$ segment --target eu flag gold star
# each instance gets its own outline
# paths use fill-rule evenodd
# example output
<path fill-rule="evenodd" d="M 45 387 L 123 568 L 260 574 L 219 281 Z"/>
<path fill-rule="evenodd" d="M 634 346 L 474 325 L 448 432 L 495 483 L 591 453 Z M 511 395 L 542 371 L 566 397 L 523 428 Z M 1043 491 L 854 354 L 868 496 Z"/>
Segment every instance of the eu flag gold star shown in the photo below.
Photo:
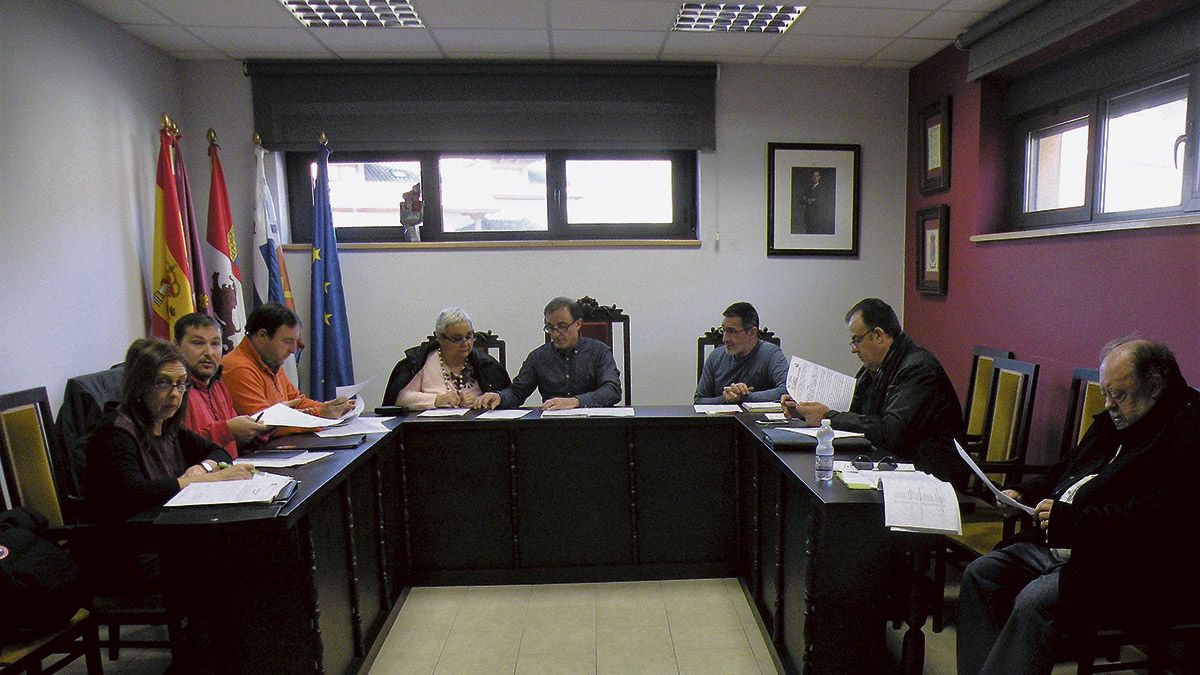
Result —
<path fill-rule="evenodd" d="M 332 315 L 331 313 L 326 313 L 323 315 L 324 323 L 327 326 L 331 325 L 330 322 Z"/>
<path fill-rule="evenodd" d="M 312 261 L 315 262 L 320 260 L 320 249 L 313 246 L 312 253 Z"/>

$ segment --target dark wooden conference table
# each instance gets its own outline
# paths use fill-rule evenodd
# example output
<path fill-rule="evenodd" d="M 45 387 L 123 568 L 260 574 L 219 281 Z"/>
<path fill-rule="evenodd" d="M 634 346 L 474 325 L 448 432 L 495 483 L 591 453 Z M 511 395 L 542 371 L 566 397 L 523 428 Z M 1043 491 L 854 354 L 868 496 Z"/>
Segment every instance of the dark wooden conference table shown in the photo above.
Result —
<path fill-rule="evenodd" d="M 774 449 L 764 437 L 757 413 L 720 416 L 697 414 L 689 407 L 637 407 L 635 417 L 540 417 L 538 411 L 518 420 L 405 417 L 389 423 L 391 433 L 370 435 L 358 446 L 302 467 L 270 470 L 299 478 L 299 489 L 285 505 L 163 508 L 153 526 L 171 611 L 188 618 L 185 628 L 172 636 L 175 660 L 203 673 L 356 673 L 369 665 L 408 589 L 414 586 L 578 582 L 734 576 L 742 579 L 787 669 L 805 673 L 883 673 L 887 668 L 884 594 L 890 575 L 880 493 L 815 480 L 812 451 Z"/>

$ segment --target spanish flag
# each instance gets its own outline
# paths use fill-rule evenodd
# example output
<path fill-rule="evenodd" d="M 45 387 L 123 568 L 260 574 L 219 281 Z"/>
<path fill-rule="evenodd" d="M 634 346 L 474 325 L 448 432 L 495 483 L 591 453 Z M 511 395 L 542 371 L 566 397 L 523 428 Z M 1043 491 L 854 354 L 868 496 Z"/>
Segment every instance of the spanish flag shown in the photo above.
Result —
<path fill-rule="evenodd" d="M 172 159 L 172 133 L 165 125 L 160 131 L 160 151 L 158 160 L 155 193 L 155 225 L 152 255 L 151 316 L 151 335 L 170 340 L 174 322 L 177 318 L 195 310 L 191 284 L 191 277 Z"/>

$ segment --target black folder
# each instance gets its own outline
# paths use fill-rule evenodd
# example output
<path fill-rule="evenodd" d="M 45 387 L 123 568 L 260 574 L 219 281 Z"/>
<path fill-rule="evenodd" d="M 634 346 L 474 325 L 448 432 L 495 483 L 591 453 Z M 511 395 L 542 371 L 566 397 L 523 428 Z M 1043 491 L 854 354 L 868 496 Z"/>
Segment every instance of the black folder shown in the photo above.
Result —
<path fill-rule="evenodd" d="M 817 444 L 817 439 L 809 435 L 784 430 L 779 428 L 764 428 L 763 433 L 770 445 L 775 448 L 783 450 L 804 450 L 815 451 Z M 872 448 L 871 443 L 864 437 L 837 438 L 833 442 L 836 451 L 859 452 L 870 452 Z"/>

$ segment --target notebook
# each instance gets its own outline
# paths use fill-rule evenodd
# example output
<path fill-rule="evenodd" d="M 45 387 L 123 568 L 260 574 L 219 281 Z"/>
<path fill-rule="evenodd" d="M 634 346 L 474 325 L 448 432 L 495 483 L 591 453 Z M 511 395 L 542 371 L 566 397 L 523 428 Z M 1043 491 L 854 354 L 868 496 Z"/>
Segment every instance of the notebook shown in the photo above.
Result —
<path fill-rule="evenodd" d="M 298 434 L 280 437 L 269 441 L 259 452 L 326 450 L 345 449 L 352 449 L 358 447 L 363 441 L 366 436 L 360 435 L 329 437 L 320 437 L 313 434 Z"/>

